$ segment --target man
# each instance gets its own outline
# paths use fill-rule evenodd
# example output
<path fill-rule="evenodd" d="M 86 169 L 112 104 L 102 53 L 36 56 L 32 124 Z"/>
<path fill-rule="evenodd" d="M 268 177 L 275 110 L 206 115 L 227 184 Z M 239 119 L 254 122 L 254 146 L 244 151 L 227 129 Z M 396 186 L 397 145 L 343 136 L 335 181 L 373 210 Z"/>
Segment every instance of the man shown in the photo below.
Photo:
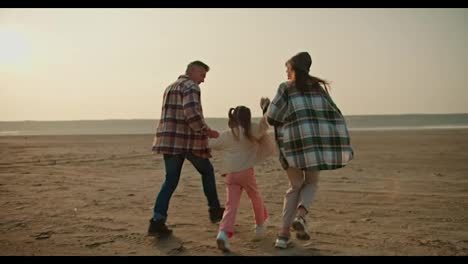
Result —
<path fill-rule="evenodd" d="M 167 236 L 173 232 L 165 225 L 170 199 L 178 184 L 183 163 L 185 159 L 189 160 L 201 175 L 204 193 L 207 199 L 209 208 L 209 216 L 212 223 L 221 221 L 224 210 L 220 205 L 216 188 L 214 169 L 210 161 L 211 151 L 208 145 L 208 137 L 215 138 L 219 136 L 218 132 L 209 128 L 204 119 L 200 97 L 200 85 L 204 80 L 210 67 L 201 61 L 194 61 L 187 66 L 186 74 L 181 76 L 173 83 L 167 87 L 164 93 L 162 111 L 152 149 L 154 153 L 164 154 L 165 172 L 166 170 L 165 180 L 155 201 L 153 216 L 150 220 L 148 235 L 155 236 Z"/>

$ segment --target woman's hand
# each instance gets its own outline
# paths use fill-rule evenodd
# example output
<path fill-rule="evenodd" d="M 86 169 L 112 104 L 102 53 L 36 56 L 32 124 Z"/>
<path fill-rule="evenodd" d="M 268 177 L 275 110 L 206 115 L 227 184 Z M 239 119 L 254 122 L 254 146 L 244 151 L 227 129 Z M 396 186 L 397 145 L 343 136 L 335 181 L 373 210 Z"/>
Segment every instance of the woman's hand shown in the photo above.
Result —
<path fill-rule="evenodd" d="M 270 103 L 270 99 L 267 97 L 262 97 L 260 101 L 260 105 L 263 112 L 264 115 L 267 110 Z"/>

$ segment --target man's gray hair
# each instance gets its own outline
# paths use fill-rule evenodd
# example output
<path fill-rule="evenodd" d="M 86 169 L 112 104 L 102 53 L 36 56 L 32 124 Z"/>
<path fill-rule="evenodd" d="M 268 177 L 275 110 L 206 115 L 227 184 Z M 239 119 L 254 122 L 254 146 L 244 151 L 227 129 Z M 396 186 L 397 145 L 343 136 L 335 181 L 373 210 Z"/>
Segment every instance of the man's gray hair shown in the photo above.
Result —
<path fill-rule="evenodd" d="M 194 61 L 188 64 L 186 71 L 187 74 L 191 68 L 197 66 L 195 67 L 200 67 L 205 69 L 208 72 L 210 68 L 209 66 L 201 61 L 197 60 L 198 61 Z"/>

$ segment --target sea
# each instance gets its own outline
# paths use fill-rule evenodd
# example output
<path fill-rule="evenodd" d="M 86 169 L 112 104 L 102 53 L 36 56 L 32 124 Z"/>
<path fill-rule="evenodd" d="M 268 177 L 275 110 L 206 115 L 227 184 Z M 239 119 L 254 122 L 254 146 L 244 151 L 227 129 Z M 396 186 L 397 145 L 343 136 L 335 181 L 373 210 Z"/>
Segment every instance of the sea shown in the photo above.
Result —
<path fill-rule="evenodd" d="M 107 120 L 84 120 L 62 121 L 0 121 L 0 136 L 24 136 L 47 135 L 121 135 L 154 134 L 158 123 L 158 119 L 109 119 Z M 468 128 L 468 114 L 464 113 L 462 114 L 417 114 L 395 115 L 355 115 L 345 116 L 346 122 L 350 131 L 365 131 L 398 130 L 433 129 L 459 129 Z M 210 127 L 219 131 L 227 129 L 227 118 L 205 118 Z M 258 122 L 260 118 L 256 117 L 251 121 Z"/>

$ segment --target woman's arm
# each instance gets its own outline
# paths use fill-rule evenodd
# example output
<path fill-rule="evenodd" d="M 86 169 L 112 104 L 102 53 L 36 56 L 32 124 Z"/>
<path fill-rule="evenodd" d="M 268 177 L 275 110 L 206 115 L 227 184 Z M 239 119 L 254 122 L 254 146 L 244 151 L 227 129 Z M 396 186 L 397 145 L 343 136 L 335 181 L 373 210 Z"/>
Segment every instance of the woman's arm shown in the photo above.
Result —
<path fill-rule="evenodd" d="M 286 112 L 288 108 L 288 102 L 287 87 L 286 83 L 281 83 L 277 91 L 277 93 L 273 100 L 270 104 L 266 113 L 268 123 L 271 125 L 275 126 L 279 126 L 283 125 L 286 116 Z"/>

